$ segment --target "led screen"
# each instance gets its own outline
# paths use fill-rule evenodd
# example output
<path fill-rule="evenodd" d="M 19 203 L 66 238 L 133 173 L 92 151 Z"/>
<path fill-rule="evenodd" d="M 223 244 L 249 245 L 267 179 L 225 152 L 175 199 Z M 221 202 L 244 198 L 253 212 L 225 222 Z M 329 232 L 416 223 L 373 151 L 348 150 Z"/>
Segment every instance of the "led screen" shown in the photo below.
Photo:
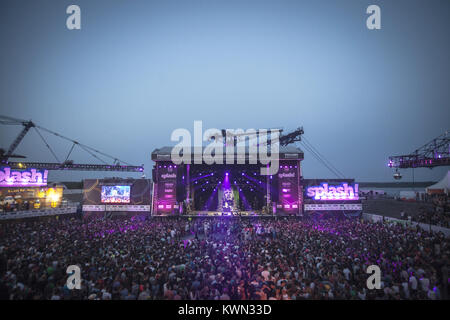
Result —
<path fill-rule="evenodd" d="M 101 198 L 101 202 L 104 203 L 130 203 L 130 186 L 102 186 Z"/>

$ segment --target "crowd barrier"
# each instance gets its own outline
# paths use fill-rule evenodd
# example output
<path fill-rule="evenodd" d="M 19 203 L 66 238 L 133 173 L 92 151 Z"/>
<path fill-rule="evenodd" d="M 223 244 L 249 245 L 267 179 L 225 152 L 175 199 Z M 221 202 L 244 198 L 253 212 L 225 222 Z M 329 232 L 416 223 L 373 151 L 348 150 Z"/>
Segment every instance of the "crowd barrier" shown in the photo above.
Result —
<path fill-rule="evenodd" d="M 408 226 L 415 227 L 419 226 L 422 230 L 427 231 L 437 232 L 439 232 L 443 233 L 446 237 L 450 237 L 450 229 L 448 228 L 443 227 L 424 223 L 414 222 L 416 221 L 404 220 L 385 216 L 384 219 L 385 222 L 393 222 L 402 224 Z M 364 220 L 375 222 L 382 222 L 383 220 L 383 216 L 375 214 L 367 213 L 363 213 L 362 216 Z"/>
<path fill-rule="evenodd" d="M 26 211 L 4 212 L 0 213 L 0 220 L 18 219 L 35 217 L 48 216 L 61 215 L 75 213 L 77 212 L 77 206 L 75 205 L 59 208 L 30 210 Z"/>

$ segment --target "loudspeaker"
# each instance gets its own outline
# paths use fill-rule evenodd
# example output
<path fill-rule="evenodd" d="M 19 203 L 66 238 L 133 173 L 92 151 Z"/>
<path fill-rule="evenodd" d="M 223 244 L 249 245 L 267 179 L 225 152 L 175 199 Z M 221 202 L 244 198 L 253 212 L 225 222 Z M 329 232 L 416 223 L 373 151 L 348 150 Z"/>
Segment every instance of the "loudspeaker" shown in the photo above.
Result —
<path fill-rule="evenodd" d="M 271 187 L 271 198 L 272 202 L 278 202 L 279 200 L 279 183 L 278 174 L 276 174 L 272 176 Z"/>
<path fill-rule="evenodd" d="M 155 166 L 152 170 L 152 179 L 154 183 L 157 183 L 158 181 L 157 175 L 156 171 L 157 172 L 156 168 Z"/>
<path fill-rule="evenodd" d="M 176 188 L 176 198 L 177 202 L 183 202 L 186 198 L 186 170 L 185 166 L 180 165 L 177 167 Z"/>

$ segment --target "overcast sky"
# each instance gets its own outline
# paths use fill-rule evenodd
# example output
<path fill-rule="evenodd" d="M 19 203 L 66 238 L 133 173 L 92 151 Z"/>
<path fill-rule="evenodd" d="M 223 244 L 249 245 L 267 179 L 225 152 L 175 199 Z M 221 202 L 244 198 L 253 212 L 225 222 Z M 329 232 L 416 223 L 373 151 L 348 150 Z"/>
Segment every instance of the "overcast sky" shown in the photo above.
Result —
<path fill-rule="evenodd" d="M 151 176 L 151 150 L 171 143 L 170 136 L 175 128 L 193 129 L 193 120 L 202 120 L 205 128 L 265 128 L 282 127 L 287 131 L 303 125 L 308 140 L 346 176 L 361 181 L 393 181 L 392 170 L 386 167 L 388 155 L 409 153 L 450 128 L 450 34 L 450 1 L 387 1 L 371 0 L 333 1 L 161 0 L 155 1 L 1 0 L 0 8 L 0 114 L 27 119 L 131 163 L 145 165 L 147 175 Z M 35 132 L 31 132 L 15 152 L 27 155 L 30 161 L 50 161 L 54 160 Z M 302 171 L 307 178 L 335 177 L 306 151 Z M 67 30 L 66 25 L 66 9 L 71 3 L 81 6 L 81 30 Z M 381 6 L 382 30 L 368 30 L 366 9 L 371 3 Z M 416 180 L 439 180 L 448 168 L 415 169 Z M 0 147 L 7 148 L 21 128 L 0 125 Z M 45 135 L 63 160 L 71 145 Z M 86 173 L 50 173 L 50 180 L 80 179 Z M 95 162 L 90 156 L 77 150 L 71 158 L 77 162 Z M 405 181 L 411 180 L 411 170 L 405 170 Z M 94 175 L 101 178 L 107 174 L 100 172 Z"/>

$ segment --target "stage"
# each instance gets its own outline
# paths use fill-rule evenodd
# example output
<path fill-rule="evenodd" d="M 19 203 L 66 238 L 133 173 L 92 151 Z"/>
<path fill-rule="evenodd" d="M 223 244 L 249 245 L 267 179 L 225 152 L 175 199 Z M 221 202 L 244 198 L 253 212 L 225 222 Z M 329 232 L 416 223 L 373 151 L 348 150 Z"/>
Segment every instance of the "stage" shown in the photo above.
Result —
<path fill-rule="evenodd" d="M 238 216 L 240 211 L 241 216 L 294 216 L 302 214 L 303 194 L 301 186 L 301 168 L 300 163 L 303 159 L 303 152 L 295 147 L 280 147 L 280 151 L 276 160 L 278 170 L 276 174 L 266 175 L 261 173 L 264 167 L 251 161 L 255 156 L 248 151 L 239 158 L 235 155 L 234 161 L 230 161 L 228 157 L 223 159 L 223 164 L 192 163 L 177 165 L 171 161 L 171 147 L 164 147 L 153 151 L 152 159 L 155 163 L 152 174 L 154 181 L 152 199 L 152 215 L 159 216 L 170 216 L 174 215 L 187 216 Z M 194 151 L 191 158 L 195 158 Z"/>

